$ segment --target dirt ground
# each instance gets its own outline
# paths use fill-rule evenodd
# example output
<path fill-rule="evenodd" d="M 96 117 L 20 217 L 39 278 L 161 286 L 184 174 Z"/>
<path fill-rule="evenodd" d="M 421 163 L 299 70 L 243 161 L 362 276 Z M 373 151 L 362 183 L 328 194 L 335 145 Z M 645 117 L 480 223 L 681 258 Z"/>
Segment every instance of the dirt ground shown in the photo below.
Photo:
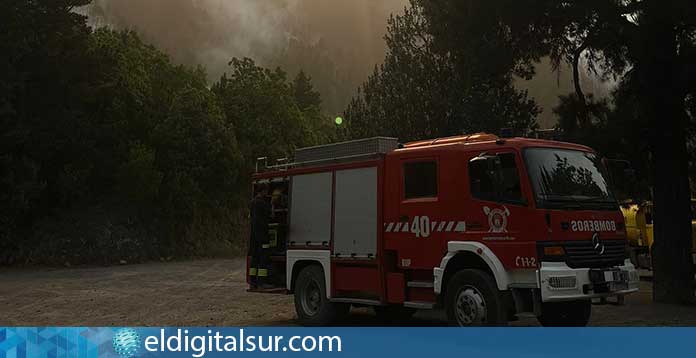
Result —
<path fill-rule="evenodd" d="M 0 326 L 197 326 L 287 326 L 296 325 L 292 296 L 252 293 L 246 293 L 244 278 L 244 260 L 210 260 L 130 265 L 111 267 L 59 269 L 0 269 Z M 643 280 L 640 292 L 627 297 L 625 306 L 606 305 L 593 307 L 591 326 L 696 326 L 696 307 L 689 307 L 653 304 L 651 300 L 651 283 Z M 389 322 L 379 322 L 371 311 L 364 309 L 353 309 L 353 314 L 341 325 L 362 326 L 389 325 Z M 416 326 L 444 325 L 442 312 L 419 312 L 409 324 Z M 519 321 L 511 322 L 513 326 L 538 326 L 535 317 L 523 317 Z"/>

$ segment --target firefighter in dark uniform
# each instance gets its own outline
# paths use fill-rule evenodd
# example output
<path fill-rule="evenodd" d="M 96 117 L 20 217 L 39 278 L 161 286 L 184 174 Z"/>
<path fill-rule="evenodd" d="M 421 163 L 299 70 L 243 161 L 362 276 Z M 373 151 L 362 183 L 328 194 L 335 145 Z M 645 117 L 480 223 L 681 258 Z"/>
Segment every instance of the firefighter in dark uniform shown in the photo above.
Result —
<path fill-rule="evenodd" d="M 249 205 L 251 226 L 250 230 L 249 255 L 251 259 L 249 271 L 251 288 L 271 288 L 267 281 L 268 275 L 269 253 L 269 243 L 268 226 L 271 215 L 271 205 L 266 199 L 268 192 L 268 185 L 261 184 L 256 187 L 256 195 Z"/>

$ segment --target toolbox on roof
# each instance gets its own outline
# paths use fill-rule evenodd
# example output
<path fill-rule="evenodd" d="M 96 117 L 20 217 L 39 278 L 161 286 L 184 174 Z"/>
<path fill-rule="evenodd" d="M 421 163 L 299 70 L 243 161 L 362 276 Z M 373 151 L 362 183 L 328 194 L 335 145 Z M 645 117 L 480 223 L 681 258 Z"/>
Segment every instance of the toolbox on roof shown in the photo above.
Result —
<path fill-rule="evenodd" d="M 330 144 L 297 149 L 295 152 L 294 161 L 296 166 L 305 166 L 328 162 L 350 161 L 360 157 L 367 157 L 385 154 L 397 148 L 398 144 L 397 138 L 385 137 L 375 137 L 369 138 Z"/>

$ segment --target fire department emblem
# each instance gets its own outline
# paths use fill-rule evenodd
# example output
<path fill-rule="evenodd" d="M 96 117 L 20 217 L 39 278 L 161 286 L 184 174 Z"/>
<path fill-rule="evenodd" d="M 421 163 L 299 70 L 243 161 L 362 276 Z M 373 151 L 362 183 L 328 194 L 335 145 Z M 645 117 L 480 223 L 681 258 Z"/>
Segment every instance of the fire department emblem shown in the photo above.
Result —
<path fill-rule="evenodd" d="M 507 232 L 507 223 L 510 213 L 507 207 L 503 206 L 503 208 L 496 208 L 492 209 L 484 205 L 483 209 L 484 213 L 488 216 L 489 232 L 500 233 Z"/>

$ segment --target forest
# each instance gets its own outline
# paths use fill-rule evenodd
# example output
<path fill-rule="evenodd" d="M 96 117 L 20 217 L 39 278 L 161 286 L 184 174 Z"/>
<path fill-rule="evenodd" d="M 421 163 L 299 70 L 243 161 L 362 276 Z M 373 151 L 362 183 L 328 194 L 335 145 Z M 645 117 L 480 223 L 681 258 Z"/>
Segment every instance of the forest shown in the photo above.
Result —
<path fill-rule="evenodd" d="M 88 1 L 21 1 L 10 1 L 10 11 L 2 12 L 2 53 L 0 89 L 0 154 L 0 263 L 101 264 L 217 254 L 235 254 L 243 244 L 241 237 L 245 230 L 247 189 L 255 158 L 262 155 L 279 156 L 295 147 L 333 140 L 336 131 L 322 118 L 320 97 L 303 71 L 291 79 L 282 69 L 262 69 L 250 59 L 230 59 L 228 72 L 212 84 L 207 81 L 205 69 L 174 65 L 165 53 L 145 43 L 134 32 L 90 28 L 75 9 Z"/>
<path fill-rule="evenodd" d="M 250 176 L 257 156 L 285 157 L 298 147 L 377 135 L 395 136 L 404 141 L 510 128 L 519 136 L 528 135 L 538 128 L 539 105 L 515 81 L 535 78 L 538 63 L 547 58 L 555 68 L 571 67 L 576 90 L 561 97 L 560 105 L 553 110 L 562 139 L 592 146 L 603 156 L 630 161 L 655 202 L 655 220 L 665 224 L 656 228 L 656 248 L 663 259 L 655 263 L 655 278 L 666 277 L 664 291 L 675 292 L 664 300 L 684 302 L 694 298 L 682 285 L 693 277 L 693 269 L 685 269 L 691 234 L 690 177 L 694 172 L 696 108 L 696 10 L 689 0 L 495 1 L 411 0 L 403 12 L 392 14 L 387 23 L 385 58 L 356 90 L 342 116 L 344 123 L 338 126 L 323 105 L 321 96 L 304 70 L 293 74 L 281 68 L 265 68 L 249 58 L 230 58 L 225 73 L 211 81 L 205 67 L 176 64 L 165 52 L 143 41 L 135 31 L 91 26 L 79 9 L 89 4 L 90 0 L 2 0 L 0 19 L 0 233 L 0 265 L 47 264 L 59 265 L 102 264 L 239 254 L 245 245 Z M 614 85 L 609 97 L 596 97 L 582 89 L 580 71 L 588 71 Z"/>

